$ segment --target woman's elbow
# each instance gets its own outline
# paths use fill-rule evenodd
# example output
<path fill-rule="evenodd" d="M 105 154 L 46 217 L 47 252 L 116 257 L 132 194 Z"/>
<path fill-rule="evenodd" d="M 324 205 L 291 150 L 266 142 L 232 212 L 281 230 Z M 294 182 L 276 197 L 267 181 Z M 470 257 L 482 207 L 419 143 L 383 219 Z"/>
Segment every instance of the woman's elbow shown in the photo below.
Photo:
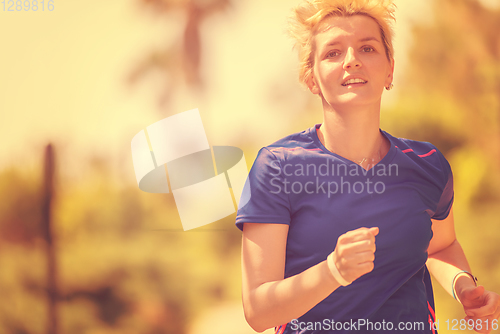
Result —
<path fill-rule="evenodd" d="M 270 328 L 270 327 L 265 325 L 262 321 L 262 315 L 257 314 L 250 305 L 247 305 L 250 303 L 243 303 L 244 315 L 247 322 L 252 329 L 257 332 L 260 333 Z"/>
<path fill-rule="evenodd" d="M 255 331 L 259 333 L 264 332 L 267 328 L 258 323 L 257 319 L 255 319 L 245 316 L 247 322 L 251 328 Z"/>

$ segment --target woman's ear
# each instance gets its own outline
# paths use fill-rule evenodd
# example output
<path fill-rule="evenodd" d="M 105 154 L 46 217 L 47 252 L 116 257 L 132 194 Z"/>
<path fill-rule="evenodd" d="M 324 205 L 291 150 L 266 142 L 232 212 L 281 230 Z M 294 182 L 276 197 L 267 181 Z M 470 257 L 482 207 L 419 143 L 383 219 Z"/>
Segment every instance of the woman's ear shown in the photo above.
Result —
<path fill-rule="evenodd" d="M 312 70 L 311 73 L 308 77 L 307 76 L 306 83 L 311 93 L 315 94 L 319 94 L 320 92 L 320 90 L 313 75 Z"/>
<path fill-rule="evenodd" d="M 390 71 L 386 80 L 385 88 L 386 87 L 387 87 L 392 83 L 393 83 L 394 78 L 393 73 L 394 75 L 394 58 L 392 58 L 390 62 Z"/>

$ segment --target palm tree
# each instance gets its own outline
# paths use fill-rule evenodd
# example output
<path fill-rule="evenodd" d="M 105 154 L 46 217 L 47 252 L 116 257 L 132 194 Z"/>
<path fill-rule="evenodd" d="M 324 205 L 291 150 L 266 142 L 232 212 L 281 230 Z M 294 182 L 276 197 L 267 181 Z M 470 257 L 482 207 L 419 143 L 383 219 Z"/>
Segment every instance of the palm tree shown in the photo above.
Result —
<path fill-rule="evenodd" d="M 161 50 L 154 50 L 133 70 L 129 78 L 129 83 L 134 83 L 149 71 L 154 70 L 159 70 L 165 78 L 166 85 L 160 98 L 160 106 L 164 105 L 175 90 L 177 85 L 182 79 L 190 88 L 203 92 L 203 81 L 200 75 L 200 63 L 203 53 L 202 44 L 200 36 L 200 28 L 204 19 L 216 13 L 226 10 L 231 5 L 231 0 L 209 0 L 205 1 L 195 0 L 138 0 L 141 6 L 152 10 L 157 14 L 165 17 L 174 11 L 181 10 L 186 13 L 186 19 L 183 34 L 177 38 L 181 40 L 172 47 Z"/>

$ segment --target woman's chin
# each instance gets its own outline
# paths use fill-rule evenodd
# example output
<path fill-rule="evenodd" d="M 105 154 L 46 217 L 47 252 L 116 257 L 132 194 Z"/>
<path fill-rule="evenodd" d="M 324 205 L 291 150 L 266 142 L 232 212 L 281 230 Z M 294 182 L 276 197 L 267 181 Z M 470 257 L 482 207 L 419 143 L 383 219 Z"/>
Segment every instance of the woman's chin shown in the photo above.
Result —
<path fill-rule="evenodd" d="M 353 92 L 349 92 L 338 96 L 334 101 L 332 99 L 328 104 L 332 106 L 344 107 L 355 106 L 370 105 L 374 103 L 378 103 L 380 100 L 380 96 L 376 96 L 364 94 L 359 92 Z"/>

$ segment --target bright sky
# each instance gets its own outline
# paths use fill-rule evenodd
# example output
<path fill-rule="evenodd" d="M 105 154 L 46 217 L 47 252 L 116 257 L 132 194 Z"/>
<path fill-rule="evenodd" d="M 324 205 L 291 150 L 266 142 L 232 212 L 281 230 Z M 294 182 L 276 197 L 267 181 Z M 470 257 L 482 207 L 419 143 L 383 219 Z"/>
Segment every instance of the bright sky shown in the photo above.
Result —
<path fill-rule="evenodd" d="M 135 183 L 129 143 L 137 132 L 158 120 L 183 111 L 198 107 L 211 145 L 235 145 L 239 133 L 244 131 L 249 142 L 263 146 L 278 138 L 274 131 L 283 119 L 283 111 L 301 108 L 306 102 L 309 94 L 298 83 L 296 77 L 297 58 L 291 47 L 291 42 L 284 34 L 286 18 L 298 0 L 237 0 L 228 15 L 220 14 L 207 21 L 203 28 L 205 53 L 204 72 L 208 88 L 205 98 L 195 97 L 182 87 L 176 93 L 167 108 L 159 109 L 157 103 L 161 87 L 157 76 L 149 76 L 133 87 L 127 86 L 125 80 L 136 63 L 151 50 L 163 48 L 180 37 L 183 19 L 181 15 L 163 21 L 140 10 L 135 0 L 80 1 L 70 0 L 54 0 L 55 11 L 33 12 L 26 11 L 8 12 L 0 8 L 0 140 L 0 170 L 10 165 L 37 166 L 41 157 L 41 149 L 48 140 L 54 141 L 57 146 L 61 171 L 75 175 L 81 173 L 81 167 L 86 165 L 91 154 L 110 159 L 113 169 L 125 166 L 125 171 Z M 409 22 L 431 17 L 428 1 L 403 1 L 398 1 L 396 48 L 396 72 L 402 74 L 405 64 L 405 50 L 409 43 Z M 269 102 L 270 96 L 284 95 L 279 106 Z M 397 94 L 398 75 L 393 92 Z M 305 124 L 304 129 L 312 125 Z"/>

